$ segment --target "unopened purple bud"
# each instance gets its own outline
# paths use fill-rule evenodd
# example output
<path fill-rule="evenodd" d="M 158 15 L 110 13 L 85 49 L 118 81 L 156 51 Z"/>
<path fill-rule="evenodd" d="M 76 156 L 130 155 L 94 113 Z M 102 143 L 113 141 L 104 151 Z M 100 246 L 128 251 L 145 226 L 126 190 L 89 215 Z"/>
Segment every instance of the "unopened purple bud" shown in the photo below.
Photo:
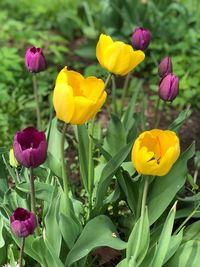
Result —
<path fill-rule="evenodd" d="M 144 51 L 148 46 L 151 40 L 151 33 L 148 29 L 139 27 L 138 28 L 137 27 L 133 33 L 132 38 L 132 44 L 135 49 Z"/>
<path fill-rule="evenodd" d="M 46 61 L 43 53 L 41 48 L 31 47 L 26 51 L 25 58 L 25 64 L 27 68 L 30 72 L 37 73 L 45 70 L 46 68 Z"/>
<path fill-rule="evenodd" d="M 179 89 L 179 78 L 173 74 L 171 73 L 166 76 L 160 81 L 159 90 L 159 95 L 162 100 L 167 101 L 173 101 L 176 97 L 178 95 Z"/>
<path fill-rule="evenodd" d="M 15 209 L 15 210 L 10 218 L 10 223 L 11 229 L 14 234 L 19 237 L 26 237 L 32 234 L 33 234 L 37 224 L 36 220 L 36 216 L 32 213 L 25 209 L 21 208 L 20 208 Z"/>
<path fill-rule="evenodd" d="M 171 59 L 170 57 L 165 57 L 161 62 L 159 65 L 158 70 L 159 75 L 162 79 L 163 78 L 173 71 Z"/>
<path fill-rule="evenodd" d="M 45 134 L 43 131 L 39 132 L 37 129 L 30 127 L 23 130 L 24 131 L 17 132 L 14 138 L 13 148 L 15 157 L 20 164 L 28 168 L 33 167 L 33 168 L 37 167 L 42 164 L 46 160 L 47 156 L 47 144 Z"/>

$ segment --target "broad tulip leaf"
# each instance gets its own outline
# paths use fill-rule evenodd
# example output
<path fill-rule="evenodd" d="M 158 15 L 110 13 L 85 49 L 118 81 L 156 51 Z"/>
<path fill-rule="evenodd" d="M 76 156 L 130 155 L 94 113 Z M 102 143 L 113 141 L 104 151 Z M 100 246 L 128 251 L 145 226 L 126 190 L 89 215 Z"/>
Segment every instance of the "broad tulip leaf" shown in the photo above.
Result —
<path fill-rule="evenodd" d="M 72 218 L 61 213 L 60 212 L 59 218 L 60 216 L 59 223 L 60 231 L 61 231 L 63 238 L 65 241 L 69 249 L 71 249 L 73 246 L 79 235 L 81 231 L 81 226 L 76 223 Z"/>
<path fill-rule="evenodd" d="M 121 122 L 119 118 L 115 114 L 111 114 L 111 119 L 109 123 L 105 139 L 104 144 L 104 149 L 112 156 L 116 155 L 119 150 L 120 149 L 126 145 L 126 132 L 124 126 Z"/>
<path fill-rule="evenodd" d="M 53 194 L 54 187 L 52 185 L 45 183 L 37 181 L 34 182 L 35 188 L 35 195 L 37 199 L 43 200 L 49 202 L 50 202 Z M 30 193 L 30 183 L 21 183 L 17 185 L 16 189 L 23 192 L 31 194 Z"/>
<path fill-rule="evenodd" d="M 163 229 L 161 233 L 161 235 L 159 239 L 157 248 L 154 256 L 153 261 L 151 264 L 151 267 L 160 267 L 162 266 L 168 250 L 170 242 L 173 226 L 175 217 L 176 207 L 176 202 L 175 204 L 170 211 L 164 224 Z"/>
<path fill-rule="evenodd" d="M 172 258 L 163 266 L 165 267 L 199 267 L 200 265 L 200 241 L 192 240 L 189 241 L 182 244 L 181 244 L 179 248 Z"/>
<path fill-rule="evenodd" d="M 127 259 L 126 258 L 124 259 L 119 263 L 118 263 L 116 267 L 129 267 L 129 265 Z"/>
<path fill-rule="evenodd" d="M 77 129 L 77 133 L 78 149 L 79 158 L 80 170 L 81 176 L 85 190 L 89 191 L 88 190 L 88 170 L 89 154 L 88 152 L 89 146 L 88 129 L 87 131 L 86 125 L 80 125 L 75 129 Z"/>
<path fill-rule="evenodd" d="M 2 156 L 0 154 L 0 200 L 2 200 L 6 191 L 7 191 L 8 187 L 8 183 L 7 179 L 8 173 L 6 170 L 5 166 L 3 162 Z"/>
<path fill-rule="evenodd" d="M 70 266 L 75 262 L 86 256 L 93 250 L 98 247 L 107 246 L 118 250 L 122 250 L 126 248 L 127 244 L 127 243 L 123 241 L 119 238 L 117 234 L 116 229 L 112 222 L 107 216 L 101 215 L 97 217 L 96 217 L 87 223 L 80 236 L 69 253 L 67 257 L 67 259 L 65 265 Z"/>
<path fill-rule="evenodd" d="M 56 196 L 57 192 L 57 190 L 55 190 L 54 193 L 54 197 L 49 208 L 46 216 L 45 217 L 45 230 L 46 228 L 45 236 L 47 240 L 48 238 L 48 243 L 54 250 L 54 254 L 58 256 L 56 257 L 59 257 L 61 246 L 62 238 L 58 223 L 58 218 L 60 202 L 60 195 Z"/>
<path fill-rule="evenodd" d="M 185 121 L 191 114 L 190 108 L 189 106 L 184 110 L 180 112 L 180 113 L 174 122 L 169 126 L 169 130 L 173 131 L 178 132 L 178 131 Z"/>
<path fill-rule="evenodd" d="M 195 222 L 190 225 L 185 229 L 184 233 L 183 242 L 185 242 L 191 240 L 195 240 L 200 241 L 200 221 L 196 221 L 198 222 Z"/>
<path fill-rule="evenodd" d="M 183 236 L 183 231 L 181 230 L 177 235 L 173 235 L 171 238 L 169 245 L 168 250 L 163 263 L 164 264 L 173 256 L 179 247 L 181 243 Z"/>
<path fill-rule="evenodd" d="M 140 243 L 139 249 L 137 255 L 135 255 L 135 252 L 138 239 L 139 235 L 139 230 L 141 222 L 141 218 L 137 221 L 131 233 L 128 241 L 127 250 L 127 257 L 126 255 L 127 260 L 129 263 L 130 265 L 130 261 L 133 260 L 135 264 L 135 265 L 139 266 L 140 262 L 141 263 L 145 256 L 147 252 L 149 245 L 150 235 L 149 224 L 147 208 L 146 207 L 144 218 L 142 229 L 142 237 Z"/>
<path fill-rule="evenodd" d="M 150 190 L 148 196 L 147 202 L 148 206 L 149 216 L 150 225 L 154 223 L 162 214 L 166 209 L 172 201 L 176 195 L 177 192 L 181 189 L 184 184 L 186 180 L 187 166 L 187 161 L 194 155 L 195 151 L 195 147 L 194 142 L 181 156 L 174 165 L 171 170 L 168 174 L 162 177 L 156 177 L 150 186 Z"/>
<path fill-rule="evenodd" d="M 3 230 L 3 225 L 4 227 L 3 222 L 3 218 L 0 213 L 0 248 L 2 248 L 5 244 L 5 242 L 2 234 Z"/>
<path fill-rule="evenodd" d="M 135 86 L 133 95 L 130 101 L 127 109 L 125 113 L 124 112 L 123 120 L 123 124 L 125 128 L 128 132 L 130 130 L 135 122 L 133 118 L 134 112 L 135 114 L 136 103 L 139 93 L 141 90 L 142 83 L 140 80 L 136 86 Z M 134 82 L 134 78 L 132 81 Z M 132 86 L 132 83 L 131 84 Z"/>
<path fill-rule="evenodd" d="M 107 190 L 112 180 L 112 178 L 117 170 L 125 159 L 126 159 L 132 147 L 132 143 L 130 143 L 126 145 L 121 149 L 119 151 L 114 157 L 110 159 L 104 168 L 101 174 L 96 194 L 96 201 L 94 209 L 92 213 L 93 215 L 98 214 L 100 209 L 101 209 Z"/>

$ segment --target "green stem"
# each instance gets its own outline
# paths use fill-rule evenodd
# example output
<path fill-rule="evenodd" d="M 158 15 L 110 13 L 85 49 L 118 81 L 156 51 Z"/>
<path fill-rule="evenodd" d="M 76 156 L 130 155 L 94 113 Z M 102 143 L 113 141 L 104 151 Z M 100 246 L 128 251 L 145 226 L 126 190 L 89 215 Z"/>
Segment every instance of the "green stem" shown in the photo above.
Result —
<path fill-rule="evenodd" d="M 129 72 L 125 79 L 124 85 L 122 91 L 122 98 L 121 102 L 120 115 L 121 117 L 123 108 L 125 105 L 125 99 L 127 95 L 128 87 L 131 76 L 131 72 L 130 74 Z"/>
<path fill-rule="evenodd" d="M 61 156 L 62 170 L 63 186 L 64 193 L 66 197 L 66 206 L 68 213 L 70 210 L 70 205 L 69 192 L 69 188 L 68 184 L 69 180 L 67 173 L 66 167 L 65 156 L 65 148 L 64 150 L 65 137 L 67 128 L 67 124 L 65 122 L 63 128 L 62 132 L 61 143 L 60 142 L 61 148 Z"/>
<path fill-rule="evenodd" d="M 158 97 L 155 110 L 154 124 L 153 124 L 155 129 L 156 128 L 159 126 L 160 118 L 160 110 L 159 112 L 160 104 L 161 102 L 160 97 Z"/>
<path fill-rule="evenodd" d="M 34 177 L 33 173 L 33 169 L 31 166 L 30 168 L 30 183 L 31 199 L 31 209 L 32 213 L 34 213 L 37 219 L 36 206 L 35 192 Z M 37 221 L 37 225 L 36 232 L 37 236 L 39 236 L 39 226 Z"/>
<path fill-rule="evenodd" d="M 40 130 L 41 128 L 41 120 L 40 105 L 39 101 L 38 90 L 37 81 L 36 74 L 33 74 L 32 78 L 33 82 L 33 90 L 36 104 L 36 108 L 37 122 L 37 129 Z"/>
<path fill-rule="evenodd" d="M 199 207 L 200 207 L 200 202 L 196 207 L 188 216 L 177 229 L 174 233 L 173 235 L 176 235 L 183 227 L 190 219 L 191 217 L 192 219 L 192 217 L 196 212 Z"/>
<path fill-rule="evenodd" d="M 89 146 L 88 150 L 89 154 L 88 171 L 88 186 L 90 198 L 90 205 L 91 203 L 92 195 L 93 191 L 94 179 L 94 173 L 93 156 L 93 134 L 94 130 L 95 116 L 92 120 L 90 128 L 90 132 L 88 128 Z"/>
<path fill-rule="evenodd" d="M 19 267 L 22 267 L 23 265 L 23 257 L 24 249 L 25 241 L 25 237 L 22 237 L 21 240 L 20 248 L 19 263 Z"/>
<path fill-rule="evenodd" d="M 115 78 L 116 77 L 112 76 L 112 102 L 114 113 L 117 114 L 117 102 L 116 91 L 116 87 Z"/>
<path fill-rule="evenodd" d="M 138 237 L 137 241 L 136 246 L 133 257 L 136 262 L 136 259 L 138 255 L 137 255 L 139 250 L 142 237 L 142 232 L 144 220 L 145 208 L 147 195 L 149 182 L 148 179 L 148 177 L 144 177 L 145 180 L 143 194 L 142 198 L 141 211 L 140 221 L 139 228 Z"/>

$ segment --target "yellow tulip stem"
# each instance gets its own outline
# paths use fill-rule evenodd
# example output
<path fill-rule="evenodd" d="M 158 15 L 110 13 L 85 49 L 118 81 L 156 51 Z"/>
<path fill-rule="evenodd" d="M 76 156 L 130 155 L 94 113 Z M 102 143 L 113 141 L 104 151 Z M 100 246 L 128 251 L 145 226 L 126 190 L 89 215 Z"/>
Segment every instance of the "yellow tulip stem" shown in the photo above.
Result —
<path fill-rule="evenodd" d="M 131 73 L 128 73 L 128 74 L 125 79 L 124 85 L 122 91 L 122 97 L 120 111 L 120 117 L 122 114 L 123 108 L 125 105 L 125 99 L 127 95 L 129 82 L 131 77 Z"/>
<path fill-rule="evenodd" d="M 139 226 L 138 238 L 137 241 L 136 246 L 133 257 L 133 258 L 136 263 L 137 255 L 138 257 L 138 252 L 139 250 L 142 237 L 142 231 L 144 222 L 144 218 L 146 202 L 147 195 L 149 183 L 149 177 L 145 176 L 147 177 L 144 177 L 144 186 L 142 200 L 141 208 L 141 212 Z"/>
<path fill-rule="evenodd" d="M 200 206 L 200 202 L 195 208 L 188 216 L 177 229 L 174 233 L 173 235 L 179 234 L 178 233 L 192 217 L 197 211 Z"/>
<path fill-rule="evenodd" d="M 33 91 L 36 104 L 36 108 L 37 122 L 37 129 L 40 130 L 41 130 L 41 119 L 40 106 L 39 99 L 38 90 L 37 81 L 36 74 L 33 74 L 32 78 L 33 84 Z"/>
<path fill-rule="evenodd" d="M 70 212 L 70 206 L 69 191 L 68 180 L 69 180 L 68 178 L 66 166 L 65 157 L 65 148 L 64 150 L 65 137 L 67 128 L 67 124 L 65 123 L 64 123 L 62 132 L 61 145 L 61 153 L 62 169 L 63 186 L 65 197 L 66 195 L 66 207 L 68 212 Z"/>
<path fill-rule="evenodd" d="M 117 109 L 116 94 L 116 85 L 115 78 L 116 77 L 112 76 L 112 100 L 113 110 L 116 115 L 118 113 Z"/>
<path fill-rule="evenodd" d="M 95 116 L 92 120 L 90 127 L 90 129 L 88 129 L 89 145 L 88 150 L 89 154 L 88 171 L 88 183 L 89 201 L 89 212 L 91 211 L 92 207 L 92 198 L 94 183 L 94 173 L 93 156 L 93 136 L 95 121 Z"/>
<path fill-rule="evenodd" d="M 108 84 L 111 79 L 112 75 L 112 73 L 109 73 L 106 79 L 103 90 L 102 91 L 100 97 L 101 98 L 104 92 L 107 87 Z"/>

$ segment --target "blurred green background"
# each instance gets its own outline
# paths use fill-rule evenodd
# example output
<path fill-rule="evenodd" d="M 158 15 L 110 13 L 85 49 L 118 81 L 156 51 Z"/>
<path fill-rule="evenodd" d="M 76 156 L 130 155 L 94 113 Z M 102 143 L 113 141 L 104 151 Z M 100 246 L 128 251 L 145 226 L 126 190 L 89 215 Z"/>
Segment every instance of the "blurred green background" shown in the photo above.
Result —
<path fill-rule="evenodd" d="M 90 0 L 86 1 L 80 0 L 20 0 L 16 1 L 10 0 L 0 0 L 0 23 L 1 27 L 0 36 L 0 134 L 0 146 L 12 144 L 12 138 L 16 131 L 36 123 L 35 106 L 33 99 L 31 74 L 26 69 L 24 65 L 24 56 L 26 49 L 32 45 L 42 48 L 48 62 L 48 68 L 45 72 L 38 74 L 40 99 L 44 128 L 49 116 L 49 109 L 54 82 L 58 71 L 65 65 L 83 72 L 87 75 L 94 74 L 100 76 L 103 72 L 97 62 L 95 55 L 95 46 L 101 32 L 111 35 L 115 39 L 119 39 L 130 43 L 132 33 L 135 27 L 140 26 L 149 28 L 152 33 L 152 41 L 146 53 L 146 60 L 134 73 L 136 79 L 143 79 L 145 86 L 150 95 L 158 90 L 159 79 L 157 73 L 157 67 L 161 59 L 167 55 L 171 56 L 174 67 L 174 73 L 180 77 L 180 94 L 172 105 L 177 109 L 181 109 L 190 102 L 193 109 L 198 109 L 200 105 L 200 48 L 199 44 L 200 38 L 200 0 L 179 0 L 175 1 L 165 0 Z"/>

